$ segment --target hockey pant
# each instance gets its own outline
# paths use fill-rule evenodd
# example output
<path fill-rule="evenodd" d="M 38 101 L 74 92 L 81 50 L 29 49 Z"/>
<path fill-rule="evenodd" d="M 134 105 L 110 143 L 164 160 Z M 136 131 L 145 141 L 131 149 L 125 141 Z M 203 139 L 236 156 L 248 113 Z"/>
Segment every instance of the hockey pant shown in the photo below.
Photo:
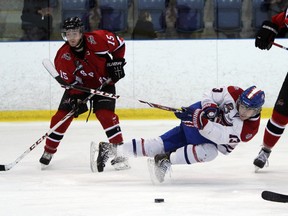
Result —
<path fill-rule="evenodd" d="M 177 149 L 170 154 L 170 160 L 172 164 L 190 164 L 202 162 L 207 162 L 212 160 L 216 158 L 218 154 L 218 150 L 216 145 L 208 143 L 209 144 L 200 144 L 194 145 L 190 144 Z M 126 142 L 122 145 L 118 146 L 117 151 L 120 151 L 122 154 L 130 156 L 134 155 L 136 157 L 141 157 L 145 156 L 149 157 L 153 157 L 157 154 L 165 153 L 163 140 L 159 137 L 156 138 L 144 139 L 143 138 L 139 139 L 134 139 L 130 142 Z"/>

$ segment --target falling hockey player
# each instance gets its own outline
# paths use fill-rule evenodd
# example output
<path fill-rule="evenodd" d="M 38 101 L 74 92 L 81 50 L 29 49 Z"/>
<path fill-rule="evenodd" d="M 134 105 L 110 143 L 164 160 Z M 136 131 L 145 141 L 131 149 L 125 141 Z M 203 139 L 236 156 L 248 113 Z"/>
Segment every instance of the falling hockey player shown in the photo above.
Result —
<path fill-rule="evenodd" d="M 123 67 L 125 64 L 124 53 L 125 55 L 125 45 L 124 40 L 113 33 L 105 30 L 99 30 L 89 33 L 83 33 L 83 24 L 80 18 L 76 17 L 66 18 L 63 24 L 62 36 L 65 43 L 58 51 L 54 61 L 56 69 L 62 78 L 66 83 L 96 89 L 102 85 L 109 77 L 113 80 L 103 88 L 103 91 L 115 94 L 115 83 L 125 76 Z M 61 140 L 73 119 L 88 110 L 86 103 L 81 103 L 90 95 L 86 93 L 71 89 L 67 89 L 64 93 L 57 111 L 51 120 L 50 129 L 72 110 L 76 108 L 76 112 L 58 128 L 47 137 L 43 155 L 40 159 L 41 165 L 48 165 L 51 161 L 52 157 L 56 152 Z M 117 145 L 123 142 L 122 134 L 117 114 L 115 114 L 115 99 L 111 99 L 98 96 L 93 96 L 90 103 L 97 118 L 100 122 L 110 143 Z M 129 168 L 128 159 L 120 155 L 115 155 L 115 158 L 111 161 L 116 169 L 122 169 Z"/>
<path fill-rule="evenodd" d="M 98 171 L 102 171 L 109 158 L 119 152 L 123 152 L 130 156 L 137 156 L 155 157 L 148 159 L 148 165 L 150 168 L 150 173 L 153 181 L 163 182 L 166 173 L 173 164 L 189 164 L 212 161 L 216 158 L 219 152 L 225 155 L 229 154 L 240 142 L 248 142 L 257 134 L 260 123 L 261 110 L 265 100 L 265 93 L 253 85 L 244 91 L 240 88 L 235 86 L 227 86 L 229 87 L 216 88 L 204 93 L 202 101 L 195 103 L 188 107 L 183 108 L 183 113 L 175 113 L 176 117 L 181 119 L 181 124 L 158 137 L 150 139 L 134 139 L 130 142 L 125 142 L 121 145 L 117 146 L 113 144 L 104 142 L 100 142 L 97 162 L 98 167 Z"/>

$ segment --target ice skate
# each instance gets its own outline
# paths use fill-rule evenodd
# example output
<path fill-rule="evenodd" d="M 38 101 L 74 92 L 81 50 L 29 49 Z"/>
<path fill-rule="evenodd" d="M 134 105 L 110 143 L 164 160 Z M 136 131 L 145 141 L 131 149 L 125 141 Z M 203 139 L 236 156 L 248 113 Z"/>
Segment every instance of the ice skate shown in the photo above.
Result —
<path fill-rule="evenodd" d="M 269 155 L 270 157 L 271 150 L 263 147 L 260 151 L 258 155 L 254 160 L 253 164 L 255 165 L 255 172 L 257 172 L 265 166 L 265 163 L 267 167 L 269 165 L 268 161 Z"/>
<path fill-rule="evenodd" d="M 150 158 L 147 160 L 148 166 L 149 171 L 152 183 L 160 183 L 164 182 L 165 176 L 167 172 L 171 169 L 171 163 L 169 159 L 169 155 L 167 154 L 158 154 L 153 158 L 155 159 Z"/>
<path fill-rule="evenodd" d="M 103 172 L 104 170 L 104 168 L 107 162 L 110 157 L 115 156 L 115 152 L 114 149 L 113 144 L 105 142 L 100 142 L 98 148 L 98 154 L 96 162 L 97 164 L 97 168 L 98 172 Z M 91 168 L 92 170 L 92 166 L 91 164 Z"/>
<path fill-rule="evenodd" d="M 41 168 L 42 170 L 46 168 L 47 168 L 47 167 L 52 159 L 53 156 L 54 155 L 45 151 L 44 152 L 40 159 L 39 160 L 40 164 L 41 162 Z"/>
<path fill-rule="evenodd" d="M 123 156 L 116 156 L 112 161 L 111 159 L 111 164 L 115 169 L 116 170 L 124 170 L 129 169 L 131 168 L 129 164 L 128 158 Z"/>

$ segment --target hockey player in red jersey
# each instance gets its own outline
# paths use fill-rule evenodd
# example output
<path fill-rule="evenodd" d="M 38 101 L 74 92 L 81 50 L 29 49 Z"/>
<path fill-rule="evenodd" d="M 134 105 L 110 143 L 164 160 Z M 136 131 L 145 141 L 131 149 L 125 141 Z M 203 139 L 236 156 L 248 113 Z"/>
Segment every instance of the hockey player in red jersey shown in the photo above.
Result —
<path fill-rule="evenodd" d="M 263 146 L 260 151 L 258 155 L 253 162 L 257 171 L 265 166 L 270 155 L 271 150 L 278 141 L 283 133 L 286 126 L 288 122 L 288 74 L 287 74 L 280 90 L 276 101 L 273 110 L 272 115 L 268 121 L 265 130 L 263 140 Z M 287 31 L 288 23 L 288 9 L 285 11 L 280 13 L 273 16 L 271 21 L 267 20 L 263 22 L 262 26 L 256 35 L 255 42 L 255 46 L 263 50 L 268 50 L 272 47 L 275 37 L 279 36 L 283 31 Z"/>
<path fill-rule="evenodd" d="M 124 69 L 125 61 L 124 57 L 125 51 L 125 45 L 124 40 L 113 33 L 105 30 L 99 30 L 88 33 L 83 33 L 83 24 L 80 18 L 76 17 L 66 18 L 63 24 L 63 29 L 61 34 L 65 43 L 58 51 L 54 61 L 56 69 L 63 80 L 72 85 L 79 85 L 90 88 L 96 89 L 102 85 L 109 77 L 113 80 L 101 90 L 115 94 L 115 83 L 125 76 Z M 50 126 L 51 128 L 74 108 L 78 108 L 74 115 L 47 137 L 43 155 L 40 159 L 40 163 L 47 166 L 56 152 L 58 146 L 70 124 L 74 118 L 88 110 L 87 104 L 81 102 L 90 95 L 89 94 L 68 88 L 64 93 L 57 111 L 51 120 Z M 93 96 L 91 100 L 90 107 L 93 111 L 100 122 L 110 142 L 116 145 L 122 143 L 123 139 L 118 117 L 115 113 L 115 100 L 98 96 Z M 116 155 L 112 162 L 116 169 L 122 169 L 129 168 L 128 160 L 124 157 Z"/>
<path fill-rule="evenodd" d="M 172 164 L 191 164 L 211 161 L 215 159 L 219 152 L 226 155 L 233 151 L 236 146 L 241 142 L 248 142 L 257 134 L 260 123 L 260 112 L 265 100 L 265 93 L 253 85 L 244 91 L 240 88 L 235 86 L 227 86 L 229 87 L 215 88 L 206 92 L 203 96 L 202 100 L 189 106 L 184 108 L 182 113 L 175 113 L 176 117 L 182 121 L 180 125 L 155 138 L 146 139 L 142 138 L 129 141 L 117 146 L 109 143 L 101 142 L 99 146 L 98 160 L 99 164 L 107 162 L 110 155 L 112 156 L 117 152 L 121 152 L 131 156 L 133 155 L 139 157 L 143 156 L 154 157 L 154 159 L 148 159 L 153 175 L 157 181 L 163 182 L 166 172 Z"/>

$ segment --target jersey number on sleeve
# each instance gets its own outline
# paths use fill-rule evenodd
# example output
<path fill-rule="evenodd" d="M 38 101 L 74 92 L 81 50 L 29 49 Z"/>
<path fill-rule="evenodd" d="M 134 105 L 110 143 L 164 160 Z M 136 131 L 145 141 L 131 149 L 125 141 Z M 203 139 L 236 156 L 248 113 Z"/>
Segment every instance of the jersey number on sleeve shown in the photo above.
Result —
<path fill-rule="evenodd" d="M 64 80 L 68 80 L 68 78 L 67 73 L 62 71 L 63 70 L 60 70 L 60 74 L 61 78 L 66 79 Z"/>
<path fill-rule="evenodd" d="M 113 45 L 114 47 L 115 45 L 115 41 L 114 36 L 110 35 L 112 36 L 106 35 L 107 41 L 108 43 Z"/>

